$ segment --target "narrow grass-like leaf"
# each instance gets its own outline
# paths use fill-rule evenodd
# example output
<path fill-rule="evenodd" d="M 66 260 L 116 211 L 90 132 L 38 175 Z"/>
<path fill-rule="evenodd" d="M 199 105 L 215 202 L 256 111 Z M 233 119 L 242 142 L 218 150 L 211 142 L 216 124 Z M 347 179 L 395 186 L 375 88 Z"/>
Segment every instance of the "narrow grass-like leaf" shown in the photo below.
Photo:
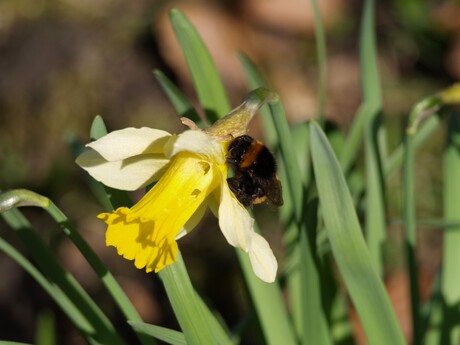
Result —
<path fill-rule="evenodd" d="M 239 57 L 247 77 L 250 89 L 255 89 L 261 87 L 268 87 L 258 71 L 256 67 L 249 59 L 246 55 L 240 53 Z M 278 139 L 275 127 L 271 119 L 269 107 L 262 107 L 259 111 L 261 115 L 262 124 L 263 128 L 263 132 L 265 136 L 265 140 L 266 144 L 273 148 L 277 146 L 278 142 Z"/>
<path fill-rule="evenodd" d="M 229 337 L 228 330 L 223 328 L 226 325 L 222 325 L 219 321 L 217 317 L 206 304 L 198 293 L 195 293 L 196 297 L 196 302 L 200 307 L 203 314 L 212 332 L 216 343 L 220 345 L 234 345 L 235 343 L 234 339 Z"/>
<path fill-rule="evenodd" d="M 28 190 L 24 189 L 17 189 L 15 190 L 10 190 L 0 193 L 0 213 L 8 211 L 15 208 L 22 207 L 30 206 L 37 207 L 48 207 L 50 203 L 49 199 L 45 197 Z"/>
<path fill-rule="evenodd" d="M 419 127 L 419 129 L 414 135 L 412 139 L 414 149 L 419 148 L 422 144 L 426 142 L 431 135 L 438 129 L 441 122 L 438 114 L 437 116 L 432 116 L 424 121 Z M 404 154 L 404 149 L 405 144 L 403 143 L 393 150 L 393 151 L 383 163 L 383 169 L 385 177 L 387 178 L 399 168 L 402 166 Z M 365 188 L 364 183 L 360 182 L 354 185 L 353 191 L 358 195 L 362 194 Z M 341 162 L 344 171 L 347 171 L 346 166 L 342 161 L 342 157 Z M 343 154 L 346 149 L 345 147 Z"/>
<path fill-rule="evenodd" d="M 460 227 L 458 219 L 459 199 L 458 193 L 460 186 L 458 175 L 460 171 L 460 128 L 457 115 L 450 111 L 448 114 L 446 147 L 443 154 L 443 178 L 444 219 L 440 226 L 445 227 L 444 234 L 444 244 L 442 270 L 438 273 L 433 286 L 430 300 L 422 311 L 421 331 L 425 333 L 421 336 L 424 345 L 451 344 L 458 344 L 460 333 L 458 322 L 460 314 L 459 310 L 460 296 L 459 282 L 456 268 L 459 256 L 458 251 L 460 240 L 459 231 Z M 456 83 L 435 95 L 428 97 L 417 104 L 414 108 L 418 110 L 410 119 L 417 124 L 413 128 L 417 128 L 420 122 L 438 110 L 443 105 L 460 103 L 460 83 Z M 413 116 L 419 117 L 418 121 L 414 121 Z M 431 120 L 432 116 L 424 122 Z"/>
<path fill-rule="evenodd" d="M 324 116 L 324 110 L 326 98 L 327 80 L 327 59 L 326 40 L 324 28 L 320 11 L 319 9 L 317 0 L 310 0 L 310 2 L 312 9 L 314 23 L 317 54 L 318 73 L 317 112 L 316 116 L 318 120 L 322 121 Z"/>
<path fill-rule="evenodd" d="M 93 269 L 94 271 L 101 280 L 103 284 L 125 317 L 128 319 L 136 321 L 142 321 L 142 320 L 137 311 L 112 274 L 108 270 L 98 256 L 94 252 L 85 240 L 73 226 L 65 215 L 54 203 L 50 201 L 49 206 L 45 208 L 45 209 L 61 228 L 63 231 L 71 240 Z M 148 344 L 152 345 L 152 340 L 142 336 L 138 336 L 141 343 L 146 345 Z"/>
<path fill-rule="evenodd" d="M 123 339 L 118 335 L 110 321 L 74 278 L 60 266 L 50 249 L 46 246 L 41 238 L 32 228 L 30 224 L 18 209 L 13 209 L 3 214 L 4 219 L 18 235 L 34 260 L 40 268 L 52 283 L 57 285 L 60 289 L 75 305 L 88 321 L 92 328 L 91 333 L 87 332 L 86 335 L 92 343 L 98 342 L 120 345 L 124 344 Z"/>
<path fill-rule="evenodd" d="M 440 103 L 439 97 L 428 97 L 415 104 L 410 113 L 404 142 L 403 183 L 403 203 L 404 229 L 404 241 L 406 252 L 406 257 L 409 280 L 411 311 L 412 321 L 413 325 L 412 330 L 412 335 L 414 344 L 421 344 L 423 332 L 421 328 L 421 316 L 420 299 L 416 247 L 417 243 L 416 228 L 415 194 L 414 185 L 414 172 L 415 150 L 413 142 L 414 135 L 417 131 L 420 124 L 426 117 L 432 115 L 439 109 Z"/>
<path fill-rule="evenodd" d="M 216 344 L 216 340 L 213 334 L 212 325 L 209 324 L 202 310 L 202 305 L 196 300 L 196 294 L 189 277 L 180 253 L 178 253 L 177 261 L 173 264 L 166 267 L 158 273 L 165 287 L 169 299 L 183 333 L 189 345 L 199 345 Z"/>
<path fill-rule="evenodd" d="M 309 183 L 309 173 L 305 173 L 309 168 L 306 160 L 308 156 L 308 145 L 303 146 L 302 140 L 294 141 L 280 102 L 271 105 L 267 111 L 262 112 L 262 122 L 267 133 L 269 142 L 276 143 L 280 146 L 282 165 L 280 176 L 284 184 L 283 193 L 285 197 L 285 204 L 281 211 L 284 219 L 290 222 L 295 219 L 294 224 L 290 226 L 295 238 L 294 246 L 291 250 L 292 255 L 299 255 L 299 261 L 295 269 L 291 269 L 287 278 L 295 327 L 304 344 L 327 344 L 329 338 L 325 316 L 321 306 L 321 291 L 318 268 L 315 262 L 315 253 L 310 250 L 306 236 L 306 225 L 302 219 L 305 188 Z M 265 82 L 255 67 L 246 56 L 242 55 L 240 57 L 251 87 L 265 86 Z M 307 128 L 300 126 L 296 138 L 308 138 Z M 252 291 L 252 296 L 257 296 L 260 292 Z M 270 330 L 272 326 L 268 323 L 264 326 Z M 314 233 L 316 229 L 307 229 Z M 302 159 L 297 158 L 303 155 Z M 302 235 L 303 240 L 299 241 Z M 264 303 L 261 299 L 259 303 Z M 299 166 L 300 162 L 303 169 Z M 258 308 L 266 307 L 263 305 Z"/>
<path fill-rule="evenodd" d="M 300 224 L 302 219 L 302 215 L 304 202 L 304 187 L 298 164 L 293 146 L 292 138 L 283 107 L 280 100 L 269 105 L 271 113 L 271 119 L 275 128 L 277 133 L 281 155 L 287 174 L 287 181 L 285 181 L 289 190 L 292 200 L 294 208 L 294 214 L 296 221 Z"/>
<path fill-rule="evenodd" d="M 321 281 L 321 266 L 319 257 L 317 254 L 317 241 L 316 232 L 317 228 L 318 204 L 316 196 L 306 206 L 304 222 L 300 225 L 300 262 L 301 296 L 301 302 L 303 321 L 303 331 L 301 343 L 307 345 L 312 343 L 322 345 L 332 344 L 332 335 L 329 328 L 325 311 L 323 309 L 323 301 L 324 295 L 327 295 L 320 283 Z"/>
<path fill-rule="evenodd" d="M 295 151 L 297 154 L 297 158 L 301 176 L 305 185 L 308 185 L 309 177 L 309 162 L 308 147 L 309 143 L 308 136 L 308 128 L 303 123 L 294 128 L 292 132 Z M 277 146 L 279 141 L 277 131 L 271 115 L 272 113 L 269 107 L 262 107 L 260 110 L 262 123 L 267 144 L 273 148 Z M 255 89 L 259 87 L 266 87 L 266 84 L 256 67 L 245 54 L 240 54 L 240 59 L 244 69 L 251 89 Z"/>
<path fill-rule="evenodd" d="M 378 69 L 377 62 L 377 54 L 375 34 L 375 0 L 365 0 L 361 22 L 360 35 L 360 45 L 359 49 L 360 55 L 361 79 L 362 87 L 363 101 L 366 107 L 368 107 L 371 114 L 370 116 L 376 116 L 376 112 L 379 112 L 382 104 Z"/>
<path fill-rule="evenodd" d="M 187 345 L 187 342 L 183 333 L 170 329 L 163 327 L 158 326 L 137 321 L 127 321 L 136 331 L 157 339 L 167 343 L 167 344 L 178 345 Z"/>
<path fill-rule="evenodd" d="M 386 230 L 385 209 L 383 189 L 383 179 L 377 146 L 374 140 L 377 134 L 368 127 L 365 131 L 367 132 L 365 143 L 365 154 L 366 184 L 366 238 L 374 267 L 379 274 L 383 274 L 383 256 L 382 251 L 384 242 L 386 238 Z"/>
<path fill-rule="evenodd" d="M 460 260 L 460 227 L 449 228 L 444 231 L 444 242 L 442 268 L 441 292 L 444 303 L 443 308 L 443 318 L 441 328 L 443 341 L 452 344 L 458 344 L 460 336 L 460 325 L 458 321 L 460 316 L 460 277 L 458 273 L 458 267 Z M 443 182 L 444 218 L 446 222 L 458 220 L 460 213 L 460 128 L 457 115 L 451 111 L 448 115 L 447 138 L 447 146 L 445 149 L 443 157 Z"/>
<path fill-rule="evenodd" d="M 284 110 L 280 102 L 276 102 L 270 105 L 271 117 L 273 124 L 277 131 L 281 154 L 282 161 L 286 172 L 286 182 L 291 203 L 293 207 L 293 215 L 297 224 L 299 237 L 301 240 L 300 245 L 301 285 L 302 325 L 303 330 L 302 341 L 305 344 L 330 344 L 330 337 L 326 320 L 325 313 L 320 302 L 322 300 L 321 295 L 320 274 L 315 249 L 316 240 L 312 234 L 316 229 L 315 227 L 307 229 L 307 223 L 304 217 L 306 205 L 306 188 L 303 181 L 295 152 L 292 148 L 294 147 L 288 124 L 285 115 Z M 308 232 L 312 238 L 301 237 Z M 315 216 L 310 214 L 311 218 Z"/>
<path fill-rule="evenodd" d="M 310 131 L 311 139 L 311 148 L 313 164 L 323 218 L 333 254 L 340 272 L 360 319 L 366 334 L 368 343 L 375 345 L 385 345 L 390 344 L 395 345 L 404 344 L 404 338 L 398 325 L 387 294 L 382 281 L 377 274 L 373 265 L 369 251 L 363 238 L 359 223 L 347 185 L 339 164 L 329 144 L 325 135 L 316 123 L 311 123 Z"/>
<path fill-rule="evenodd" d="M 441 272 L 439 271 L 435 278 L 431 291 L 431 295 L 428 301 L 422 310 L 422 314 L 423 318 L 422 323 L 424 334 L 422 342 L 423 345 L 429 345 L 450 344 L 447 340 L 443 343 L 442 338 L 442 325 L 445 312 L 441 289 Z"/>
<path fill-rule="evenodd" d="M 273 122 L 272 110 L 268 107 L 263 107 L 259 110 L 262 116 L 261 121 L 264 131 L 266 143 L 269 147 L 273 149 L 279 145 L 278 133 Z M 307 163 L 303 164 L 308 156 L 308 146 L 303 146 L 305 138 L 308 140 L 308 131 L 306 132 L 300 125 L 298 129 L 293 135 L 298 139 L 294 141 L 298 159 L 301 155 L 303 159 L 299 160 L 299 169 L 302 167 L 300 175 L 305 178 L 303 183 L 307 186 L 309 173 L 304 173 L 307 168 Z M 256 67 L 245 54 L 240 54 L 240 59 L 246 74 L 250 88 L 266 87 L 266 84 Z M 281 218 L 286 220 L 292 218 L 293 214 L 291 198 L 289 190 L 284 187 L 283 191 L 285 203 L 281 209 Z M 282 164 L 279 170 L 279 175 L 284 176 L 283 181 L 287 181 L 288 179 L 285 174 L 286 170 Z M 295 232 L 297 232 L 296 236 L 298 239 L 298 230 L 296 226 Z"/>
<path fill-rule="evenodd" d="M 180 332 L 171 329 L 148 324 L 143 322 L 135 321 L 129 321 L 128 323 L 133 326 L 133 328 L 139 332 L 146 334 L 170 344 L 175 344 L 180 345 L 187 344 L 184 334 Z M 218 324 L 216 318 L 211 313 L 208 307 L 204 303 L 200 296 L 196 294 L 196 302 L 200 305 L 205 318 L 210 323 L 213 334 L 216 340 L 215 343 L 222 345 L 226 344 L 231 345 L 235 344 L 228 337 L 228 335 L 224 332 L 222 327 Z"/>
<path fill-rule="evenodd" d="M 302 181 L 305 186 L 309 186 L 311 179 L 311 173 L 312 175 L 311 166 L 310 151 L 309 146 L 310 144 L 308 123 L 306 122 L 298 125 L 292 128 L 291 131 L 295 148 L 296 156 L 300 171 Z"/>
<path fill-rule="evenodd" d="M 202 120 L 197 113 L 194 108 L 192 104 L 184 94 L 178 89 L 176 85 L 165 76 L 162 72 L 158 70 L 154 70 L 154 75 L 171 103 L 175 109 L 181 116 L 189 118 L 193 121 L 200 127 Z"/>
<path fill-rule="evenodd" d="M 411 313 L 413 325 L 413 336 L 414 344 L 420 344 L 421 339 L 420 318 L 420 297 L 418 285 L 418 280 L 416 256 L 416 246 L 417 242 L 416 231 L 416 226 L 414 178 L 414 169 L 415 151 L 412 140 L 412 135 L 408 134 L 405 139 L 405 145 L 403 171 L 403 206 L 405 243 L 407 267 L 409 275 L 410 294 L 411 306 Z"/>
<path fill-rule="evenodd" d="M 382 275 L 382 247 L 383 243 L 386 238 L 385 219 L 385 210 L 383 188 L 383 179 L 381 165 L 381 158 L 380 153 L 384 145 L 383 140 L 383 130 L 380 126 L 379 121 L 382 106 L 380 86 L 377 62 L 377 57 L 374 24 L 374 17 L 375 7 L 374 0 L 365 0 L 364 5 L 360 36 L 360 60 L 363 103 L 362 107 L 366 111 L 364 123 L 364 137 L 366 180 L 366 231 L 367 241 L 375 269 Z"/>
<path fill-rule="evenodd" d="M 412 142 L 415 149 L 417 149 L 421 145 L 426 142 L 429 137 L 439 128 L 440 120 L 439 116 L 432 116 L 425 120 L 419 127 L 419 128 L 412 138 Z M 390 154 L 384 165 L 385 176 L 387 176 L 394 172 L 398 167 L 400 167 L 403 161 L 404 151 L 404 143 L 402 143 Z"/>
<path fill-rule="evenodd" d="M 345 140 L 344 146 L 339 158 L 343 170 L 346 175 L 348 173 L 352 165 L 356 161 L 362 142 L 364 125 L 368 112 L 365 108 L 363 103 L 358 110 L 355 115 L 349 132 Z"/>
<path fill-rule="evenodd" d="M 95 330 L 86 318 L 66 295 L 61 291 L 59 287 L 49 282 L 43 274 L 28 260 L 23 255 L 7 242 L 0 237 L 0 251 L 2 251 L 25 270 L 44 290 L 55 302 L 60 307 L 62 311 L 69 319 L 77 329 L 81 332 L 82 336 L 89 341 L 91 337 L 91 334 L 95 334 Z"/>
<path fill-rule="evenodd" d="M 207 115 L 207 119 L 212 123 L 219 118 L 223 117 L 230 109 L 229 103 L 222 83 L 214 63 L 208 51 L 201 38 L 194 27 L 184 15 L 178 9 L 172 9 L 170 13 L 170 19 L 178 40 L 181 47 L 194 83 L 198 98 Z"/>
<path fill-rule="evenodd" d="M 293 199 L 289 189 L 283 188 L 284 204 L 280 211 L 280 217 L 285 221 L 286 233 L 285 239 L 290 253 L 289 262 L 290 266 L 287 272 L 287 280 L 290 308 L 294 326 L 299 337 L 304 341 L 313 344 L 321 344 L 320 338 L 327 333 L 309 331 L 310 324 L 312 329 L 326 329 L 321 324 L 323 318 L 317 315 L 323 315 L 323 310 L 317 308 L 319 304 L 307 302 L 312 301 L 320 301 L 318 272 L 309 253 L 303 251 L 310 251 L 307 237 L 305 241 L 300 241 L 299 223 L 293 221 Z M 308 128 L 300 124 L 292 133 L 295 151 L 301 178 L 304 185 L 308 185 L 310 180 L 308 148 Z M 272 109 L 261 109 L 263 127 L 267 142 L 273 146 L 279 143 L 278 134 L 271 113 Z M 241 54 L 240 59 L 246 74 L 250 87 L 254 88 L 267 85 L 255 66 L 245 55 Z M 287 186 L 289 179 L 282 157 L 279 173 L 283 186 Z M 271 308 L 261 301 L 262 306 L 258 308 Z M 251 291 L 251 295 L 258 296 L 259 291 Z M 270 328 L 270 323 L 264 327 Z M 316 325 L 319 320 L 320 326 Z"/>

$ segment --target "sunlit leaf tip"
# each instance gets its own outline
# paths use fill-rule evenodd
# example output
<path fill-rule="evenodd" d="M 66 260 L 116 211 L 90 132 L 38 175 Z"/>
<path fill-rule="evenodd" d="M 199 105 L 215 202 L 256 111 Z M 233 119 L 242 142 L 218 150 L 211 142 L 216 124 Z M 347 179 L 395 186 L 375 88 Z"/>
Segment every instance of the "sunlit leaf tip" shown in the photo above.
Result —
<path fill-rule="evenodd" d="M 0 195 L 0 212 L 4 212 L 9 210 L 13 208 L 19 207 L 32 206 L 45 208 L 49 206 L 50 200 L 47 198 L 31 191 L 24 189 L 17 189 L 4 192 Z"/>

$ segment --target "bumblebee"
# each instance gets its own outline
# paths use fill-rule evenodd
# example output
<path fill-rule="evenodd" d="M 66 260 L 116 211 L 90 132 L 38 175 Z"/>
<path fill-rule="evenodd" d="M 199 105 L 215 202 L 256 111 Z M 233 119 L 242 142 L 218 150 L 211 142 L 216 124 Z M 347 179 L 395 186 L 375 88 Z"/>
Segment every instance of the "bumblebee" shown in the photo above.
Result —
<path fill-rule="evenodd" d="M 227 179 L 228 184 L 237 199 L 245 206 L 267 202 L 276 206 L 280 206 L 283 204 L 281 184 L 276 174 L 277 165 L 274 156 L 263 143 L 247 135 L 242 135 L 234 139 L 229 145 L 226 160 L 228 165 L 231 166 L 234 172 L 234 176 Z"/>

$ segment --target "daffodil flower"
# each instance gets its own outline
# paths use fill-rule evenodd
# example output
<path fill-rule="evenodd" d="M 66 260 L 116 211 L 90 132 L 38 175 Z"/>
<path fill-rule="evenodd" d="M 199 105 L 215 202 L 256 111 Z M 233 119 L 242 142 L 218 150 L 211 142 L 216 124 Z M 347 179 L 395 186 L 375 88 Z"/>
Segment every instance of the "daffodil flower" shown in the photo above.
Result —
<path fill-rule="evenodd" d="M 247 123 L 266 98 L 254 100 L 254 93 L 252 97 L 248 97 L 243 104 L 213 126 L 201 131 L 188 118 L 182 121 L 192 128 L 176 135 L 157 129 L 147 128 L 128 128 L 112 132 L 86 146 L 90 148 L 77 158 L 77 163 L 97 180 L 108 186 L 123 190 L 136 190 L 157 182 L 132 208 L 121 207 L 112 212 L 98 215 L 108 226 L 106 234 L 106 244 L 117 248 L 118 254 L 129 260 L 133 260 L 136 267 L 140 269 L 145 268 L 146 272 L 159 271 L 166 266 L 175 262 L 178 250 L 177 240 L 191 231 L 202 218 L 208 206 L 218 218 L 220 229 L 230 245 L 237 247 L 248 253 L 255 274 L 264 281 L 273 282 L 276 276 L 277 262 L 267 241 L 253 229 L 254 221 L 230 190 L 227 181 L 226 149 L 232 137 L 246 133 Z"/>

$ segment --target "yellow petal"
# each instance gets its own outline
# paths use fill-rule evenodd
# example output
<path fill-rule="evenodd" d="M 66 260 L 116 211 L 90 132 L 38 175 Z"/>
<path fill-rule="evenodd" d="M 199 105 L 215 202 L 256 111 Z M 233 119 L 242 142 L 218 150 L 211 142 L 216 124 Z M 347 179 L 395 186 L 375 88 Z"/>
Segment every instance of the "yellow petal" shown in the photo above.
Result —
<path fill-rule="evenodd" d="M 119 208 L 115 212 L 102 214 L 98 216 L 108 224 L 106 239 L 106 244 L 117 248 L 118 254 L 130 260 L 134 260 L 137 268 L 146 268 L 147 273 L 153 270 L 157 272 L 175 261 L 177 253 L 177 245 L 175 238 L 181 229 L 197 210 L 207 197 L 220 183 L 220 178 L 217 167 L 195 155 L 183 152 L 173 157 L 167 170 L 156 185 L 135 205 L 131 209 L 125 208 Z"/>
<path fill-rule="evenodd" d="M 191 217 L 184 225 L 178 234 L 177 234 L 175 239 L 178 240 L 186 235 L 192 231 L 200 221 L 203 217 L 207 208 L 208 204 L 208 202 L 209 196 L 199 207 Z"/>

